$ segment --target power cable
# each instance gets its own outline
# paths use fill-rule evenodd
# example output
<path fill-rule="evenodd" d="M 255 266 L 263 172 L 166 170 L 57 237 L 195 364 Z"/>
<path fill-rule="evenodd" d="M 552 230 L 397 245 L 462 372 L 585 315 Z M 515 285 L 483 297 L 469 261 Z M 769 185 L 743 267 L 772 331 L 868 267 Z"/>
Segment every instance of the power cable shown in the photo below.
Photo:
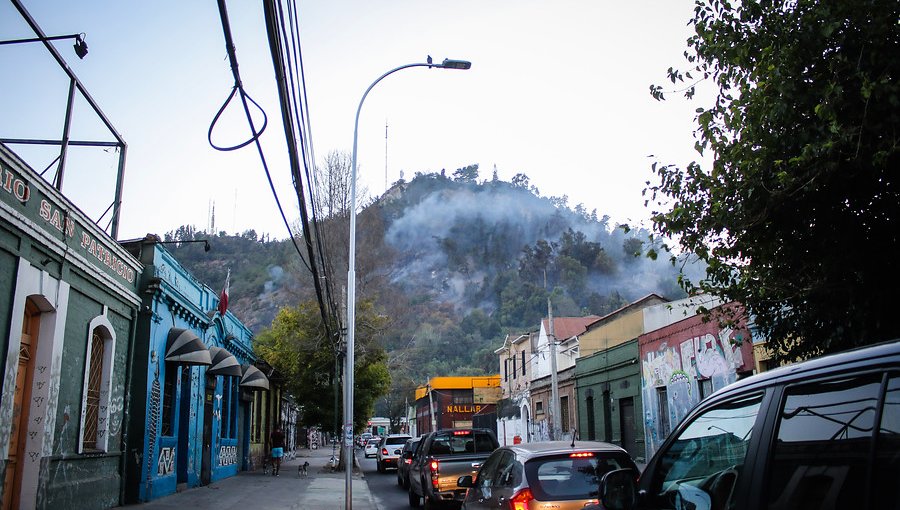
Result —
<path fill-rule="evenodd" d="M 240 96 L 245 114 L 253 136 L 247 141 L 237 146 L 226 148 L 219 148 L 210 142 L 211 146 L 218 150 L 235 150 L 250 143 L 255 143 L 271 190 L 276 202 L 277 207 L 290 236 L 292 242 L 304 266 L 312 272 L 312 268 L 304 260 L 302 254 L 283 209 L 279 198 L 274 186 L 265 156 L 259 140 L 261 133 L 256 130 L 247 102 L 248 96 L 245 92 L 240 77 L 236 55 L 227 12 L 224 0 L 217 0 L 226 43 L 226 50 L 228 54 L 234 79 L 234 88 L 222 108 L 214 119 L 210 127 L 210 134 L 222 110 L 230 101 L 237 91 L 240 91 Z M 260 106 L 250 99 L 258 108 Z"/>

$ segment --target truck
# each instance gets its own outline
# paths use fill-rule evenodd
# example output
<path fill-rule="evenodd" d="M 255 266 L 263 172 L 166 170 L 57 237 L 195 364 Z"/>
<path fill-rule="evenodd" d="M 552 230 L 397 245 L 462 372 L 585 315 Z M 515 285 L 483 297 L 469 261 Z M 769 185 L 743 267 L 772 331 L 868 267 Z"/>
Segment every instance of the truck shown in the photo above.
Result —
<path fill-rule="evenodd" d="M 448 504 L 460 505 L 465 496 L 466 489 L 458 486 L 457 479 L 467 475 L 473 476 L 484 461 L 499 445 L 494 433 L 488 429 L 468 428 L 438 429 L 428 434 L 421 440 L 410 465 L 409 476 L 409 503 L 411 507 L 418 508 L 423 500 L 427 509 Z"/>

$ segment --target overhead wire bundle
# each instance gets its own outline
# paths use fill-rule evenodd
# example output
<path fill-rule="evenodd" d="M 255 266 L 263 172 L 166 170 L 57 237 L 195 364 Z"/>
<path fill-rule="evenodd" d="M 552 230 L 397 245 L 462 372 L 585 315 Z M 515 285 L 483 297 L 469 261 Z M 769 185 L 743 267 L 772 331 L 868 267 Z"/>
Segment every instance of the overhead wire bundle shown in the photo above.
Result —
<path fill-rule="evenodd" d="M 275 189 L 259 139 L 267 124 L 267 118 L 263 110 L 264 121 L 262 128 L 257 131 L 250 113 L 248 101 L 262 109 L 245 91 L 240 78 L 237 59 L 226 8 L 224 0 L 217 0 L 230 63 L 235 82 L 232 91 L 210 125 L 208 137 L 211 145 L 218 150 L 234 150 L 255 143 L 273 195 L 292 242 L 305 267 L 310 271 L 327 338 L 334 343 L 341 328 L 341 321 L 333 295 L 332 280 L 326 273 L 326 251 L 323 243 L 316 211 L 315 188 L 310 167 L 314 165 L 308 109 L 306 102 L 305 79 L 303 75 L 296 7 L 292 0 L 288 0 L 288 16 L 286 25 L 283 6 L 272 0 L 264 0 L 266 28 L 275 71 L 292 179 L 299 206 L 302 232 L 302 240 L 306 247 L 306 258 L 297 243 L 297 236 L 293 233 Z M 212 141 L 212 131 L 223 110 L 235 96 L 240 97 L 251 131 L 252 137 L 244 142 L 230 147 L 218 147 Z M 332 326 L 336 323 L 337 331 L 332 333 Z"/>

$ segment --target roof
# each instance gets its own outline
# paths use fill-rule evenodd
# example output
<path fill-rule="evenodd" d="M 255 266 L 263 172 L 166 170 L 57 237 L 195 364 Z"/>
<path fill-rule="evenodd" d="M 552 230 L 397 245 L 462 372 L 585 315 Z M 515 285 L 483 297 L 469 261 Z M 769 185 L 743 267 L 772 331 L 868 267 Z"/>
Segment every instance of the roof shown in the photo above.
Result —
<path fill-rule="evenodd" d="M 600 317 L 595 315 L 580 317 L 554 317 L 553 322 L 553 334 L 558 339 L 567 339 L 582 334 L 587 328 L 591 324 L 600 319 Z M 543 319 L 542 322 L 544 329 L 549 335 L 549 323 L 547 319 Z"/>
<path fill-rule="evenodd" d="M 657 300 L 661 301 L 661 304 L 671 302 L 667 299 L 654 293 L 651 293 L 639 299 L 601 317 L 590 325 L 591 327 L 595 327 L 615 317 L 624 312 L 634 309 L 641 309 L 649 306 L 653 306 L 653 303 L 649 303 L 650 301 Z"/>

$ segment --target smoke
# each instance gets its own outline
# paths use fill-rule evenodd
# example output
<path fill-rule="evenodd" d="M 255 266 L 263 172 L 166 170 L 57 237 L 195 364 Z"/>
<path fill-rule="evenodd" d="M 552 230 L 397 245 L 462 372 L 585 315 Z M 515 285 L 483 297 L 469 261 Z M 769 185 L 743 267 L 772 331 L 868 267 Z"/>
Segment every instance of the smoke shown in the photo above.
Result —
<path fill-rule="evenodd" d="M 636 237 L 646 242 L 649 233 L 642 231 L 625 232 L 608 224 L 607 219 L 574 212 L 553 199 L 537 196 L 529 190 L 501 181 L 479 184 L 463 183 L 421 175 L 409 183 L 406 194 L 419 199 L 398 210 L 389 224 L 384 240 L 400 254 L 393 282 L 408 287 L 426 286 L 441 300 L 461 306 L 473 306 L 471 299 L 491 276 L 504 269 L 517 269 L 524 246 L 533 246 L 540 240 L 557 243 L 566 230 L 584 233 L 587 241 L 599 244 L 612 261 L 615 269 L 611 274 L 589 273 L 585 283 L 588 291 L 606 295 L 618 291 L 625 299 L 634 300 L 652 292 L 673 294 L 677 289 L 675 282 L 677 271 L 663 254 L 656 261 L 627 254 L 622 246 L 626 239 Z"/>

